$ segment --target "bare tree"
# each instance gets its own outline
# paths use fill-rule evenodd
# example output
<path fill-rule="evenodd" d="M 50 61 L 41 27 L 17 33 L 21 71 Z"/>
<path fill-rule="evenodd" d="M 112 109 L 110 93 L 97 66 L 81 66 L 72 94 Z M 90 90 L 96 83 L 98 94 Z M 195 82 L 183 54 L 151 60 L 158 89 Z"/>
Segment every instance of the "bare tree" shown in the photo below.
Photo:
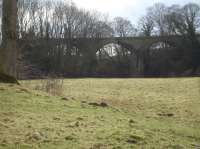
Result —
<path fill-rule="evenodd" d="M 164 4 L 160 3 L 156 3 L 156 4 L 149 8 L 148 7 L 148 12 L 147 12 L 149 16 L 153 19 L 155 26 L 155 27 L 158 32 L 158 34 L 162 36 L 163 35 L 166 33 L 165 30 L 166 29 L 165 26 L 165 16 L 167 12 L 167 8 Z"/>
<path fill-rule="evenodd" d="M 154 28 L 154 23 L 153 18 L 150 18 L 152 17 L 148 15 L 143 17 L 142 17 L 139 22 L 139 26 L 141 33 L 143 36 L 147 36 L 148 37 L 152 35 L 152 32 Z"/>
<path fill-rule="evenodd" d="M 191 58 L 191 63 L 193 66 L 193 70 L 194 74 L 196 71 L 200 66 L 200 43 L 197 36 L 196 35 L 198 27 L 199 29 L 200 23 L 200 6 L 196 4 L 191 3 L 186 5 L 182 8 L 183 20 L 185 21 L 181 23 L 183 23 L 183 28 L 185 28 L 187 37 L 187 45 L 191 50 L 192 51 L 188 53 L 190 54 L 192 59 Z"/>
<path fill-rule="evenodd" d="M 186 32 L 190 35 L 192 36 L 196 34 L 196 31 L 200 24 L 200 6 L 196 4 L 192 3 L 185 5 L 182 9 L 182 14 L 184 21 L 182 25 L 186 26 L 185 27 Z"/>
<path fill-rule="evenodd" d="M 131 22 L 128 20 L 124 18 L 120 17 L 116 17 L 115 19 L 114 17 L 114 21 L 113 23 L 115 34 L 120 37 L 124 37 L 133 36 L 135 34 L 135 30 Z"/>
<path fill-rule="evenodd" d="M 180 6 L 175 5 L 169 8 L 168 9 L 168 13 L 166 16 L 166 24 L 168 27 L 171 33 L 177 35 L 182 35 L 183 39 L 182 46 L 181 44 L 185 56 L 187 59 L 185 58 L 188 64 L 186 65 L 191 65 L 193 69 L 193 73 L 194 72 L 200 67 L 200 60 L 199 62 L 200 56 L 200 43 L 197 36 L 197 32 L 200 27 L 200 6 L 196 4 L 192 3 L 188 3 L 190 4 L 186 4 L 185 6 L 181 8 Z"/>
<path fill-rule="evenodd" d="M 180 23 L 178 23 L 181 19 L 182 21 L 181 17 L 182 19 L 181 14 L 181 7 L 178 5 L 173 5 L 167 8 L 167 12 L 165 16 L 165 21 L 166 31 L 168 35 L 175 35 L 179 34 L 179 30 L 176 26 Z"/>

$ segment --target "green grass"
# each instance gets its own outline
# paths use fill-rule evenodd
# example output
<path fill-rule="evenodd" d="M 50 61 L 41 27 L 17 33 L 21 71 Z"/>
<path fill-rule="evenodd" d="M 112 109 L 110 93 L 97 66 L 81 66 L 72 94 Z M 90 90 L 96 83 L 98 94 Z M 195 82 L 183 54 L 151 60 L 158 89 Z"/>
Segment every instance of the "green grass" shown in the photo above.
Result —
<path fill-rule="evenodd" d="M 30 89 L 26 89 L 28 84 L 33 87 L 39 81 L 34 81 L 22 82 L 23 86 L 0 84 L 0 149 L 27 149 L 31 148 L 52 149 L 141 149 L 195 149 L 200 148 L 200 78 L 182 78 L 178 79 L 66 79 L 64 82 L 64 98 L 50 95 Z M 108 103 L 108 107 L 94 107 L 88 103 L 100 103 L 102 102 Z"/>

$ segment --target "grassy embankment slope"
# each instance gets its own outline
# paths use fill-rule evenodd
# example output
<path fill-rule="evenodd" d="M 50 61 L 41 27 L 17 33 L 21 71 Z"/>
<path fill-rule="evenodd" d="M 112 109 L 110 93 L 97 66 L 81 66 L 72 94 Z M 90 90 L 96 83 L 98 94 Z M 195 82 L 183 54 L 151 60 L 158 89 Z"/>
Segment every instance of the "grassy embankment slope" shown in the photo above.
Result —
<path fill-rule="evenodd" d="M 0 149 L 14 149 L 16 148 L 23 149 L 33 148 L 52 149 L 126 149 L 141 148 L 148 149 L 152 148 L 159 149 L 165 148 L 178 149 L 200 148 L 200 78 L 183 78 L 179 79 L 65 79 L 65 98 L 51 96 L 47 94 L 18 86 L 0 84 Z M 89 103 L 104 102 L 108 104 L 108 107 L 94 106 Z M 30 84 L 37 84 L 37 81 L 34 81 Z"/>

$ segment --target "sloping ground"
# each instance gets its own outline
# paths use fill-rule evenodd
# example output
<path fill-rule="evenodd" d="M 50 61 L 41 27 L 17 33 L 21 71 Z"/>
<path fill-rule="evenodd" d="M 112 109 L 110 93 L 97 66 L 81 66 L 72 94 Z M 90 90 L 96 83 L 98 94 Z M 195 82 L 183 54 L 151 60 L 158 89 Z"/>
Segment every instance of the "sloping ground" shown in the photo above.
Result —
<path fill-rule="evenodd" d="M 92 79 L 66 80 L 65 85 L 66 89 L 65 94 L 67 98 L 57 97 L 53 97 L 43 93 L 34 91 L 18 86 L 6 84 L 0 84 L 0 149 L 13 149 L 17 148 L 24 149 L 34 148 L 51 149 L 129 149 L 138 148 L 151 149 L 156 148 L 163 149 L 167 148 L 172 149 L 195 149 L 200 148 L 200 78 L 192 78 L 190 79 Z M 97 104 L 102 102 L 105 104 Z"/>

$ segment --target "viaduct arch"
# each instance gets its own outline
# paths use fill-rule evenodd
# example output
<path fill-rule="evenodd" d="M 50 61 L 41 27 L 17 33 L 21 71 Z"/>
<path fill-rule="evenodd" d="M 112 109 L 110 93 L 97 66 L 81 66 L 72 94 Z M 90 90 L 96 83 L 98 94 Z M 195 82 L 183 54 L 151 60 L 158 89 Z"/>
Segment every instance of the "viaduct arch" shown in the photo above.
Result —
<path fill-rule="evenodd" d="M 138 66 L 138 73 L 142 73 L 145 61 L 145 60 L 148 55 L 146 55 L 150 49 L 151 46 L 156 43 L 165 43 L 173 47 L 177 47 L 178 48 L 182 47 L 183 38 L 185 38 L 183 36 L 171 35 L 169 36 L 161 36 L 141 37 L 120 37 L 100 38 L 75 38 L 70 40 L 71 42 L 71 47 L 75 47 L 76 48 L 80 51 L 81 55 L 85 56 L 88 61 L 93 61 L 96 59 L 96 55 L 97 51 L 98 51 L 106 45 L 111 44 L 109 43 L 117 44 L 125 48 L 135 55 L 139 63 Z M 61 38 L 63 39 L 48 39 L 48 41 L 50 40 L 51 45 L 47 45 L 51 48 L 61 44 L 66 46 L 69 42 L 69 39 L 65 39 Z M 29 45 L 39 44 L 43 43 L 44 45 L 46 39 L 41 39 L 31 40 L 25 43 L 25 44 L 31 44 Z M 19 42 L 23 45 L 24 43 L 25 42 L 21 41 Z M 198 38 L 200 42 L 200 35 L 198 35 Z"/>

